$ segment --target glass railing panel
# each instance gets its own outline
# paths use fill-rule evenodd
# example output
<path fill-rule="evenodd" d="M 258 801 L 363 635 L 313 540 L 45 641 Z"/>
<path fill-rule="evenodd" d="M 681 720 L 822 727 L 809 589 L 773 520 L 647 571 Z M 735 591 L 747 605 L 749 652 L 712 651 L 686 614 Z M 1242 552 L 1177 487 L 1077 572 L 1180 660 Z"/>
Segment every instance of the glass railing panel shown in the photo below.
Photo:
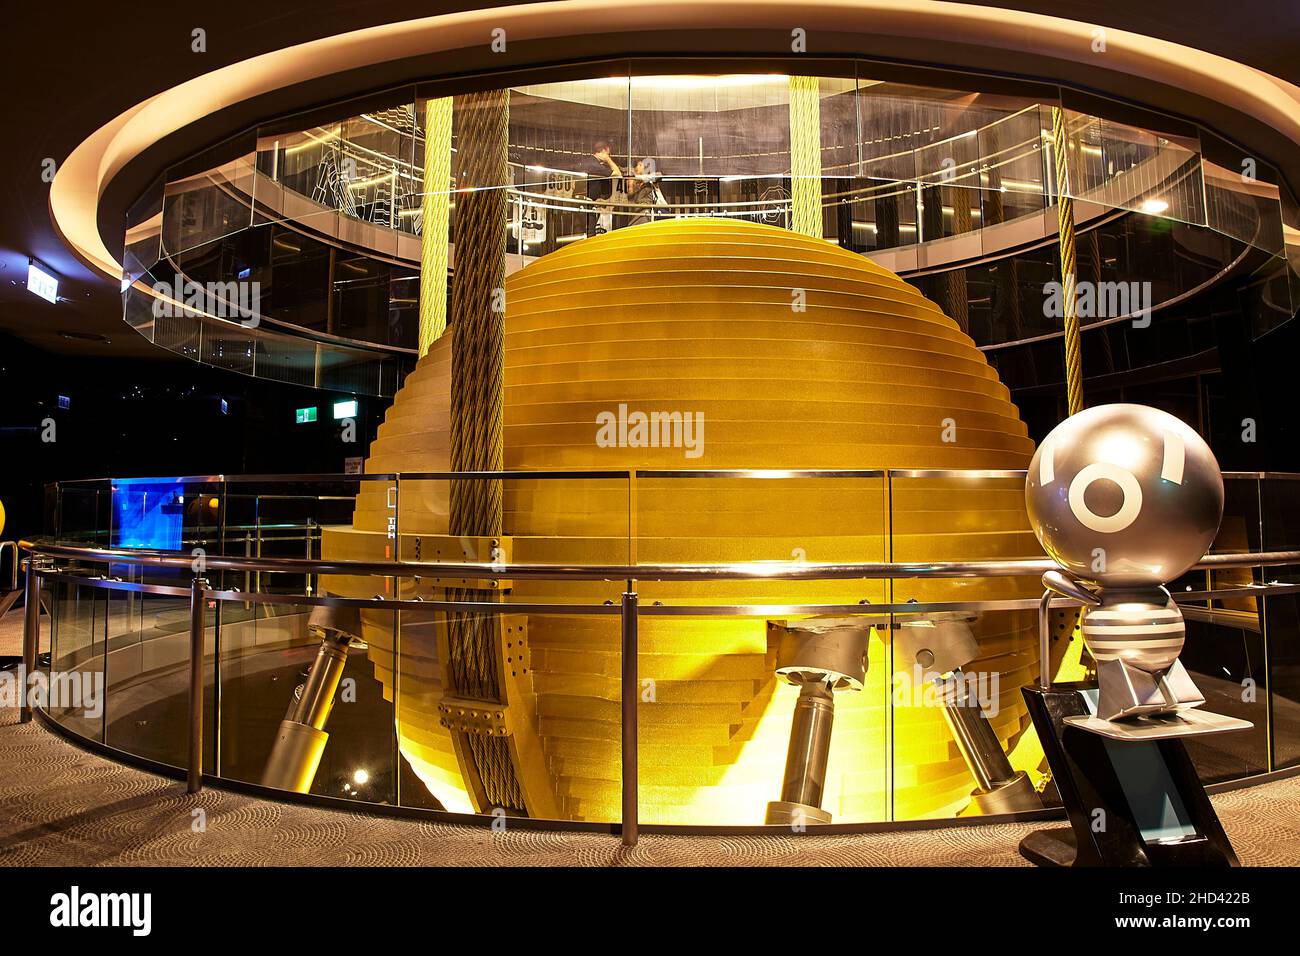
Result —
<path fill-rule="evenodd" d="M 222 484 L 219 476 L 200 477 L 116 478 L 111 482 L 112 526 L 111 545 L 116 548 L 171 551 L 189 553 L 200 559 L 203 555 L 220 553 L 219 531 L 222 519 Z"/>
<path fill-rule="evenodd" d="M 968 582 L 967 599 L 988 602 L 989 607 L 953 607 L 945 602 L 918 602 L 916 612 L 895 611 L 889 632 L 881 635 L 889 644 L 892 783 L 892 819 L 900 821 L 976 816 L 1038 809 L 1047 772 L 1043 749 L 1026 712 L 1021 688 L 1038 680 L 1036 612 L 1031 598 L 1021 598 L 1015 610 L 996 577 Z M 1078 613 L 1065 608 L 1051 614 L 1051 662 L 1062 678 L 1080 679 L 1077 638 L 1071 636 Z"/>
<path fill-rule="evenodd" d="M 981 246 L 979 238 L 971 235 L 980 225 L 980 197 L 979 193 L 980 145 L 976 130 L 929 142 L 916 150 L 914 179 L 920 186 L 920 224 L 918 241 L 926 243 L 918 266 L 925 267 L 935 263 L 979 255 Z"/>
<path fill-rule="evenodd" d="M 1285 255 L 1288 263 L 1290 294 L 1290 300 L 1293 310 L 1300 310 L 1300 209 L 1290 188 L 1283 184 L 1281 191 L 1281 214 L 1282 218 Z"/>
<path fill-rule="evenodd" d="M 1262 482 L 1254 473 L 1228 473 L 1224 475 L 1224 509 L 1218 532 L 1208 552 L 1212 554 L 1241 554 L 1263 550 L 1262 537 Z M 1262 580 L 1261 574 L 1267 575 L 1268 569 L 1248 568 L 1193 569 L 1168 584 L 1169 591 L 1176 597 L 1181 592 L 1215 589 L 1244 588 Z M 1252 601 L 1249 609 L 1256 607 Z"/>
<path fill-rule="evenodd" d="M 1032 106 L 978 130 L 981 200 L 979 225 L 982 230 L 1004 225 L 995 241 L 991 234 L 984 239 L 985 254 L 1018 244 L 1022 236 L 1042 227 L 1041 216 L 1045 207 L 1041 145 L 1044 107 Z"/>
<path fill-rule="evenodd" d="M 337 146 L 341 128 L 339 123 L 332 122 L 297 131 L 273 133 L 261 132 L 257 144 L 257 171 L 271 182 L 281 184 L 301 196 L 326 198 L 333 178 L 342 179 L 337 163 Z M 338 209 L 335 204 L 320 203 Z"/>
<path fill-rule="evenodd" d="M 621 581 L 448 579 L 437 576 L 438 563 L 558 564 L 567 568 L 628 563 L 628 479 L 614 472 L 609 476 L 464 477 L 454 482 L 438 476 L 402 475 L 394 515 L 404 562 L 422 567 L 419 575 L 402 581 L 403 599 L 493 601 L 508 606 L 499 613 L 456 615 L 449 632 L 446 612 L 403 610 L 398 661 L 398 727 L 403 756 L 402 805 L 436 806 L 461 812 L 499 813 L 614 822 L 619 808 L 619 625 L 610 615 L 625 587 Z M 471 713 L 455 715 L 477 730 L 455 735 L 441 723 L 449 715 L 437 707 L 442 699 L 503 702 L 510 710 L 511 734 L 502 746 Z M 447 536 L 453 494 L 468 506 L 500 496 L 503 534 Z M 507 610 L 517 605 L 581 605 L 602 611 L 598 618 L 572 611 L 554 614 Z M 493 759 L 498 769 L 490 780 L 464 780 L 457 753 L 476 766 Z M 473 654 L 449 653 L 462 645 L 477 648 Z"/>
<path fill-rule="evenodd" d="M 253 225 L 253 199 L 256 174 L 254 153 L 250 151 L 194 172 L 183 171 L 170 173 L 163 194 L 162 211 L 161 247 L 164 255 L 176 255 L 201 249 L 231 234 Z"/>
<path fill-rule="evenodd" d="M 1266 473 L 1259 483 L 1263 533 L 1263 551 L 1283 551 L 1300 550 L 1300 483 L 1295 475 Z"/>
<path fill-rule="evenodd" d="M 1207 221 L 1211 228 L 1274 255 L 1282 255 L 1284 250 L 1281 203 L 1278 173 L 1270 166 L 1243 154 L 1239 157 L 1233 154 L 1238 151 L 1227 145 L 1215 143 L 1219 148 L 1214 161 L 1207 157 L 1202 162 L 1207 208 Z"/>
<path fill-rule="evenodd" d="M 891 641 L 895 693 L 892 709 L 894 752 L 894 814 L 896 819 L 938 818 L 998 811 L 999 799 L 978 793 L 994 780 L 1011 787 L 1019 806 L 1036 800 L 1028 790 L 1042 782 L 1042 749 L 1036 738 L 1020 690 L 1038 678 L 1037 601 L 1043 589 L 1036 575 L 1031 576 L 897 579 L 893 582 L 893 604 L 915 602 L 923 609 L 914 614 L 896 613 Z M 894 472 L 891 477 L 891 560 L 907 563 L 1001 561 L 1042 557 L 1025 512 L 1023 472 Z M 1052 667 L 1060 680 L 1080 677 L 1079 644 L 1068 637 L 1074 625 L 1067 612 L 1059 623 L 1062 639 L 1054 643 Z M 963 706 L 945 706 L 945 691 L 962 694 Z M 1027 780 L 1009 784 L 1017 772 L 1024 772 Z"/>
<path fill-rule="evenodd" d="M 1300 602 L 1294 594 L 1274 594 L 1262 599 L 1268 646 L 1268 684 L 1271 724 L 1272 768 L 1278 770 L 1300 765 Z M 1297 580 L 1293 569 L 1283 576 L 1293 583 Z M 1279 569 L 1271 569 L 1270 575 L 1277 574 Z"/>
<path fill-rule="evenodd" d="M 1078 202 L 1134 211 L 1196 225 L 1206 225 L 1205 200 L 1199 141 L 1193 135 L 1156 132 L 1117 121 L 1088 115 L 1068 109 L 1064 111 L 1066 122 L 1070 196 Z"/>
<path fill-rule="evenodd" d="M 1300 765 L 1300 601 L 1291 593 L 1269 595 L 1262 603 L 1267 641 L 1274 769 Z M 1300 502 L 1296 494 L 1300 486 L 1293 475 L 1268 475 L 1260 481 L 1264 550 L 1273 551 L 1300 550 Z M 1300 584 L 1300 565 L 1262 568 L 1262 580 L 1267 583 Z"/>
<path fill-rule="evenodd" d="M 905 247 L 902 251 L 879 259 L 881 263 L 897 273 L 917 268 L 918 214 L 920 200 L 915 181 L 915 161 L 911 150 L 886 148 L 885 143 L 864 143 L 861 173 L 853 214 L 855 250 L 869 254 Z"/>
<path fill-rule="evenodd" d="M 349 191 L 355 218 L 392 231 L 411 231 L 410 219 L 400 214 L 409 207 L 411 196 L 420 193 L 423 173 L 412 166 L 413 140 L 416 134 L 414 107 L 409 98 L 346 120 L 340 124 L 339 148 L 341 168 L 350 174 L 343 177 Z"/>
<path fill-rule="evenodd" d="M 1249 731 L 1190 738 L 1186 745 L 1203 781 L 1209 783 L 1265 772 L 1269 769 L 1269 712 L 1270 674 L 1265 649 L 1264 616 L 1273 605 L 1273 598 L 1244 596 L 1214 602 L 1208 609 L 1203 602 L 1182 607 L 1187 636 L 1179 659 L 1205 699 L 1204 710 L 1250 721 L 1253 726 Z"/>
<path fill-rule="evenodd" d="M 1186 640 L 1180 660 L 1207 701 L 1204 709 L 1249 721 L 1254 725 L 1250 731 L 1188 742 L 1188 748 L 1202 776 L 1208 782 L 1235 778 L 1269 770 L 1268 741 L 1270 678 L 1265 642 L 1268 628 L 1267 598 L 1252 588 L 1274 577 L 1276 568 L 1241 567 L 1190 570 L 1166 586 L 1180 606 L 1186 625 Z M 1224 475 L 1225 505 L 1218 533 L 1209 550 L 1211 554 L 1240 554 L 1262 550 L 1261 506 L 1264 483 L 1252 473 L 1228 473 Z M 1204 594 L 1208 589 L 1217 592 L 1212 598 Z"/>
<path fill-rule="evenodd" d="M 127 286 L 122 292 L 124 321 L 150 342 L 155 342 L 157 319 L 153 308 L 154 296 L 135 284 Z M 141 276 L 142 280 L 147 282 L 148 278 L 147 273 Z"/>
<path fill-rule="evenodd" d="M 397 688 L 398 730 L 403 756 L 402 805 L 513 815 L 523 809 L 531 816 L 606 822 L 617 820 L 619 804 L 619 627 L 615 612 L 626 584 L 620 580 L 447 578 L 437 576 L 439 563 L 497 563 L 570 567 L 624 565 L 629 562 L 629 482 L 623 473 L 449 478 L 436 475 L 402 475 L 391 512 L 403 562 L 420 568 L 418 575 L 402 580 L 402 599 L 501 602 L 501 612 L 457 615 L 449 629 L 446 611 L 402 610 L 396 666 L 391 643 L 370 642 L 377 675 Z M 478 729 L 454 736 L 441 722 L 451 716 L 437 708 L 448 695 L 454 700 L 501 701 L 508 705 L 511 732 L 503 744 L 473 719 L 474 706 L 455 716 Z M 492 507 L 500 496 L 500 534 L 449 536 L 448 531 L 453 498 L 465 508 Z M 576 605 L 597 610 L 600 614 L 511 610 L 510 605 Z M 457 754 L 489 777 L 466 781 Z"/>
<path fill-rule="evenodd" d="M 161 243 L 163 195 L 163 180 L 160 176 L 128 210 L 123 253 L 123 278 L 133 282 L 144 275 L 162 258 Z"/>
<path fill-rule="evenodd" d="M 349 634 L 357 630 L 335 609 L 296 603 L 264 603 L 236 598 L 223 601 L 218 653 L 220 676 L 218 715 L 220 736 L 217 772 L 227 779 L 340 799 L 387 804 L 395 803 L 393 707 L 385 698 L 368 660 L 365 631 L 348 643 L 337 640 L 339 626 Z M 394 613 L 380 611 L 380 625 L 392 633 Z M 310 625 L 314 620 L 327 628 L 322 633 Z"/>
<path fill-rule="evenodd" d="M 821 823 L 869 823 L 892 819 L 895 762 L 891 759 L 891 696 L 893 692 L 885 615 L 834 612 L 810 617 L 776 612 L 726 620 L 738 634 L 748 627 L 763 627 L 767 641 L 766 670 L 753 684 L 753 699 L 744 705 L 723 739 L 713 742 L 715 758 L 710 778 L 718 780 L 703 823 L 753 826 L 763 822 L 786 832 L 803 833 Z M 720 656 L 713 667 L 718 677 L 724 677 L 732 657 Z"/>
<path fill-rule="evenodd" d="M 105 743 L 117 749 L 178 768 L 189 767 L 190 599 L 185 575 L 179 575 L 175 593 L 160 594 L 141 591 L 105 590 L 110 614 L 106 670 L 108 697 L 105 718 Z M 218 613 L 214 604 L 205 608 L 204 657 L 204 767 L 210 774 L 215 767 L 216 737 L 211 718 L 215 701 L 213 660 L 216 644 L 215 624 Z M 138 578 L 139 573 L 128 575 L 128 580 Z"/>
<path fill-rule="evenodd" d="M 48 580 L 49 609 L 51 613 L 51 660 L 45 693 L 46 711 L 52 719 L 70 731 L 93 741 L 103 742 L 106 694 L 104 666 L 106 637 L 109 617 L 105 591 L 58 577 Z"/>
<path fill-rule="evenodd" d="M 1250 731 L 1188 741 L 1188 750 L 1205 782 L 1231 779 L 1269 770 L 1269 719 L 1271 683 L 1266 646 L 1268 598 L 1252 591 L 1252 586 L 1272 578 L 1273 568 L 1240 568 L 1192 569 L 1168 587 L 1179 604 L 1185 621 L 1186 637 L 1180 660 L 1205 698 L 1204 709 L 1252 722 Z M 1219 531 L 1209 551 L 1213 554 L 1238 554 L 1261 550 L 1261 511 L 1263 484 L 1254 474 L 1225 474 L 1225 505 Z M 1203 592 L 1208 589 L 1221 593 L 1213 598 L 1189 597 L 1189 592 Z"/>
<path fill-rule="evenodd" d="M 324 352 L 323 345 L 289 334 L 284 335 L 265 332 L 255 337 L 253 358 L 255 375 L 293 384 L 311 387 L 317 386 L 319 371 L 319 358 Z"/>
<path fill-rule="evenodd" d="M 684 581 L 656 580 L 648 570 L 636 581 L 641 606 L 639 666 L 642 678 L 653 681 L 641 703 L 641 789 L 643 803 L 676 791 L 679 804 L 663 822 L 762 825 L 770 802 L 781 802 L 786 754 L 800 689 L 777 673 L 784 629 L 817 618 L 814 629 L 852 615 L 842 629 L 844 641 L 861 645 L 843 652 L 850 658 L 868 657 L 867 672 L 837 694 L 830 766 L 822 780 L 825 809 L 838 823 L 887 820 L 888 764 L 884 757 L 889 679 L 885 646 L 855 614 L 862 607 L 887 601 L 888 584 L 878 579 L 790 580 L 763 577 L 808 564 L 880 562 L 887 554 L 886 487 L 881 472 L 827 474 L 807 477 L 777 471 L 712 474 L 685 472 L 638 472 L 636 484 L 636 556 L 638 565 L 744 565 L 755 572 L 753 579 Z M 714 606 L 719 612 L 683 610 Z M 828 606 L 822 614 L 803 606 Z"/>
<path fill-rule="evenodd" d="M 113 521 L 111 484 L 107 479 L 88 479 L 57 482 L 55 489 L 54 516 L 54 536 L 56 543 L 92 547 L 109 546 Z"/>
<path fill-rule="evenodd" d="M 403 351 L 386 352 L 348 345 L 347 340 L 323 334 L 317 341 L 307 329 L 296 331 L 255 315 L 250 319 L 226 319 L 171 306 L 139 282 L 124 292 L 124 320 L 152 342 L 187 358 L 248 375 L 302 385 L 374 395 L 392 395 L 416 358 Z M 404 286 L 389 278 L 382 289 L 387 311 L 381 319 L 389 338 L 404 340 L 412 335 L 415 321 L 412 311 L 416 297 L 408 277 Z M 395 304 L 392 291 L 396 286 L 404 300 Z M 362 320 L 375 324 L 374 314 Z"/>
<path fill-rule="evenodd" d="M 636 477 L 634 541 L 637 565 L 723 565 L 753 563 L 756 571 L 769 564 L 778 574 L 796 563 L 832 564 L 883 561 L 887 553 L 886 487 L 882 472 L 829 471 L 802 477 L 799 472 L 760 469 L 697 473 L 687 469 L 679 471 L 640 471 Z M 662 601 L 666 604 L 854 604 L 864 600 L 884 602 L 887 589 L 879 580 L 784 580 L 756 575 L 752 581 L 655 581 L 647 576 L 638 584 L 643 603 Z"/>
<path fill-rule="evenodd" d="M 384 477 L 247 476 L 231 478 L 226 485 L 222 532 L 223 553 L 231 557 L 313 560 L 391 560 L 393 555 L 386 525 L 396 496 L 394 481 Z M 225 572 L 224 587 L 246 591 L 313 596 L 325 593 L 320 575 L 249 570 Z M 330 404 L 319 405 L 319 413 L 328 419 Z M 346 432 L 346 420 L 332 423 Z"/>
<path fill-rule="evenodd" d="M 1280 256 L 1269 258 L 1256 272 L 1260 290 L 1259 294 L 1247 300 L 1244 309 L 1250 318 L 1253 336 L 1259 338 L 1293 318 L 1300 307 L 1300 289 L 1296 288 L 1295 278 L 1286 259 Z"/>
<path fill-rule="evenodd" d="M 603 593 L 612 604 L 578 602 L 599 613 L 520 611 L 513 595 L 503 599 L 501 612 L 483 613 L 431 609 L 401 611 L 398 650 L 382 636 L 368 638 L 370 661 L 386 695 L 396 700 L 401 805 L 493 816 L 494 826 L 508 828 L 510 816 L 611 824 L 621 818 L 621 769 L 619 584 L 605 581 Z M 410 593 L 435 597 L 474 597 L 476 592 L 442 588 L 426 577 L 410 584 Z M 647 704 L 641 704 L 642 742 L 646 741 Z M 642 803 L 642 821 L 655 809 Z M 564 592 L 567 582 L 550 582 L 553 588 Z"/>
<path fill-rule="evenodd" d="M 627 565 L 631 559 L 628 480 L 624 472 L 562 472 L 514 473 L 510 477 L 468 476 L 451 480 L 442 473 L 402 473 L 395 492 L 382 502 L 376 490 L 368 488 L 366 510 L 358 504 L 358 526 L 364 517 L 368 527 L 387 527 L 394 539 L 400 537 L 400 560 L 414 564 L 469 563 L 543 564 L 576 567 Z M 512 599 L 527 602 L 603 601 L 610 595 L 603 583 L 573 580 L 560 587 L 539 580 L 521 579 L 510 584 Z M 469 522 L 476 508 L 500 509 L 500 534 L 450 535 L 450 520 L 453 496 L 461 503 Z M 494 520 L 477 526 L 494 528 Z"/>

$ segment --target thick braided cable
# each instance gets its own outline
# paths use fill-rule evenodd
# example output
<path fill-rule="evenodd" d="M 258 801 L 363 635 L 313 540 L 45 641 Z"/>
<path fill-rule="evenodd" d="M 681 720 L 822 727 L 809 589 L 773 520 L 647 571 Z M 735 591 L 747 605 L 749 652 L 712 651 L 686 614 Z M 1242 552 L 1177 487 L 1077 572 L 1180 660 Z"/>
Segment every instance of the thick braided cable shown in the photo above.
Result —
<path fill-rule="evenodd" d="M 425 114 L 425 137 L 424 180 L 421 213 L 421 276 L 419 292 L 419 322 L 418 341 L 419 355 L 423 356 L 434 341 L 441 337 L 447 326 L 447 279 L 449 260 L 449 233 L 452 171 L 451 167 L 452 97 L 440 97 L 427 100 Z"/>
<path fill-rule="evenodd" d="M 789 112 L 792 210 L 791 231 L 821 239 L 823 230 L 822 211 L 820 105 L 818 77 L 789 76 Z"/>
<path fill-rule="evenodd" d="M 1083 407 L 1080 334 L 1076 298 L 1077 266 L 1075 244 L 1075 227 L 1072 198 L 1069 194 L 1069 183 L 1066 128 L 1064 112 L 1060 107 L 1052 107 L 1052 134 L 1058 213 L 1058 227 L 1061 264 L 1068 415 L 1077 414 Z"/>
<path fill-rule="evenodd" d="M 508 91 L 485 91 L 455 97 L 457 129 L 455 161 L 457 190 L 452 308 L 453 321 L 450 444 L 450 460 L 452 471 L 501 471 L 503 464 L 503 404 L 505 251 L 508 214 Z M 501 700 L 501 686 L 495 663 L 496 620 L 493 615 L 453 613 L 448 618 L 449 670 L 457 693 L 481 700 Z M 452 480 L 448 531 L 454 536 L 497 537 L 502 532 L 502 486 L 500 480 Z M 523 800 L 505 739 L 470 736 L 466 742 L 490 805 L 523 809 Z M 482 591 L 448 589 L 451 600 L 481 600 Z"/>

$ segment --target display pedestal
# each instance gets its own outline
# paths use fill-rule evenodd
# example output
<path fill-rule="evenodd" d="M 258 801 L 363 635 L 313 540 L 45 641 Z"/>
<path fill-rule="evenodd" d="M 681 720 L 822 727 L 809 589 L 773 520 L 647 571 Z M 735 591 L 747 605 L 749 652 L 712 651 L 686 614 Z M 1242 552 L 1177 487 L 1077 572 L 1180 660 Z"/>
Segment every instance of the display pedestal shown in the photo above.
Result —
<path fill-rule="evenodd" d="M 1212 715 L 1198 715 L 1182 727 L 1175 718 L 1118 730 L 1103 720 L 1105 735 L 1093 726 L 1097 688 L 1081 684 L 1058 684 L 1046 690 L 1035 685 L 1022 690 L 1070 822 L 1070 827 L 1035 832 L 1020 842 L 1023 857 L 1040 866 L 1235 866 L 1239 864 L 1181 739 L 1191 734 L 1247 729 L 1250 723 Z"/>

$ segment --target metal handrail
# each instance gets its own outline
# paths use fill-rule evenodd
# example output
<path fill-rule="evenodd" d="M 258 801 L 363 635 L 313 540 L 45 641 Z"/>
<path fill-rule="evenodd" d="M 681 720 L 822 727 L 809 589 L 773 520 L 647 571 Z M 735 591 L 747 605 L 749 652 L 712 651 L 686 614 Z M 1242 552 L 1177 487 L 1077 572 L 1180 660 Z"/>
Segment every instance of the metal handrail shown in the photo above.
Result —
<path fill-rule="evenodd" d="M 972 561 L 827 563 L 799 561 L 756 561 L 706 565 L 666 564 L 577 565 L 474 562 L 455 563 L 204 556 L 206 570 L 309 574 L 352 574 L 405 577 L 458 577 L 490 579 L 707 581 L 712 580 L 817 580 L 1039 576 L 1059 566 L 1049 558 Z M 193 568 L 193 554 L 164 551 L 82 547 L 24 540 L 18 545 L 30 554 L 47 557 L 152 567 Z M 1300 551 L 1273 551 L 1205 555 L 1194 567 L 1198 569 L 1243 568 L 1300 564 Z"/>
<path fill-rule="evenodd" d="M 362 474 L 332 473 L 266 474 L 216 474 L 167 477 L 166 481 L 177 484 L 196 484 L 311 483 L 334 484 L 355 482 L 478 479 L 506 480 L 546 479 L 717 478 L 788 479 L 817 478 L 1025 478 L 1027 469 L 879 468 L 791 468 L 657 469 L 563 469 L 480 471 L 369 472 Z M 1290 472 L 1224 470 L 1222 474 L 1225 479 L 1267 479 L 1300 480 L 1300 473 Z M 55 481 L 46 486 L 71 486 L 137 479 L 99 477 Z"/>

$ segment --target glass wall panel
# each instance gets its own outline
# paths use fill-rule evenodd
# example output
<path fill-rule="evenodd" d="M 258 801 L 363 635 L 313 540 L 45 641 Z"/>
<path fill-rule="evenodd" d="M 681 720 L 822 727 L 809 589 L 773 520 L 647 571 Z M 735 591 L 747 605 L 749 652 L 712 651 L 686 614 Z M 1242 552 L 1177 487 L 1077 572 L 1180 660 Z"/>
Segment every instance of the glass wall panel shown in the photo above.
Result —
<path fill-rule="evenodd" d="M 516 251 L 542 256 L 578 239 L 612 229 L 614 196 L 622 191 L 623 182 L 598 155 L 607 155 L 621 170 L 628 165 L 628 121 L 629 83 L 627 75 L 524 86 L 510 90 L 510 162 L 516 190 L 510 228 Z"/>
<path fill-rule="evenodd" d="M 747 75 L 633 76 L 630 83 L 631 143 L 629 166 L 646 156 L 656 159 L 661 176 L 689 181 L 690 176 L 780 177 L 789 173 L 790 79 L 782 74 L 751 74 Z M 843 81 L 850 90 L 852 81 Z"/>
<path fill-rule="evenodd" d="M 400 377 L 409 361 L 355 355 L 325 340 L 297 345 L 285 340 L 301 329 L 405 350 L 416 347 L 424 206 L 428 99 L 407 88 L 366 103 L 339 104 L 296 132 L 282 123 L 259 130 L 254 155 L 227 156 L 238 142 L 172 169 L 160 217 L 143 198 L 128 224 L 129 270 L 147 281 L 250 282 L 260 287 L 260 319 L 294 328 L 250 332 L 150 311 L 134 289 L 124 298 L 127 321 L 158 344 L 221 367 L 305 384 L 378 382 Z M 1052 102 L 875 80 L 818 76 L 815 111 L 800 105 L 820 137 L 822 236 L 900 273 L 929 271 L 915 280 L 966 330 L 987 330 L 996 345 L 998 329 L 1034 331 L 1042 304 L 1011 294 L 1055 245 L 1055 213 L 1044 204 L 1056 174 L 1050 148 Z M 780 226 L 791 226 L 791 82 L 787 74 L 654 74 L 653 67 L 610 65 L 610 75 L 456 95 L 450 140 L 490 135 L 480 121 L 509 100 L 504 172 L 476 171 L 502 180 L 470 186 L 508 190 L 507 272 L 582 238 L 639 221 L 678 215 L 734 216 Z M 1300 294 L 1300 274 L 1283 260 L 1300 220 L 1272 169 L 1191 125 L 1070 95 L 1066 121 L 1081 278 L 1103 286 L 1137 281 L 1152 290 L 1152 306 L 1190 291 L 1255 246 L 1272 258 L 1245 261 L 1262 289 L 1249 320 L 1257 337 L 1287 321 Z M 255 229 L 245 228 L 250 181 L 256 198 Z M 145 260 L 156 237 L 167 258 L 152 267 Z M 455 221 L 455 196 L 437 187 L 451 222 Z M 467 151 L 452 145 L 449 172 L 460 169 Z M 1004 253 L 1005 262 L 953 267 Z M 648 158 L 656 168 L 636 179 L 636 164 Z M 1125 121 L 1093 115 L 1088 110 L 1122 112 Z"/>

